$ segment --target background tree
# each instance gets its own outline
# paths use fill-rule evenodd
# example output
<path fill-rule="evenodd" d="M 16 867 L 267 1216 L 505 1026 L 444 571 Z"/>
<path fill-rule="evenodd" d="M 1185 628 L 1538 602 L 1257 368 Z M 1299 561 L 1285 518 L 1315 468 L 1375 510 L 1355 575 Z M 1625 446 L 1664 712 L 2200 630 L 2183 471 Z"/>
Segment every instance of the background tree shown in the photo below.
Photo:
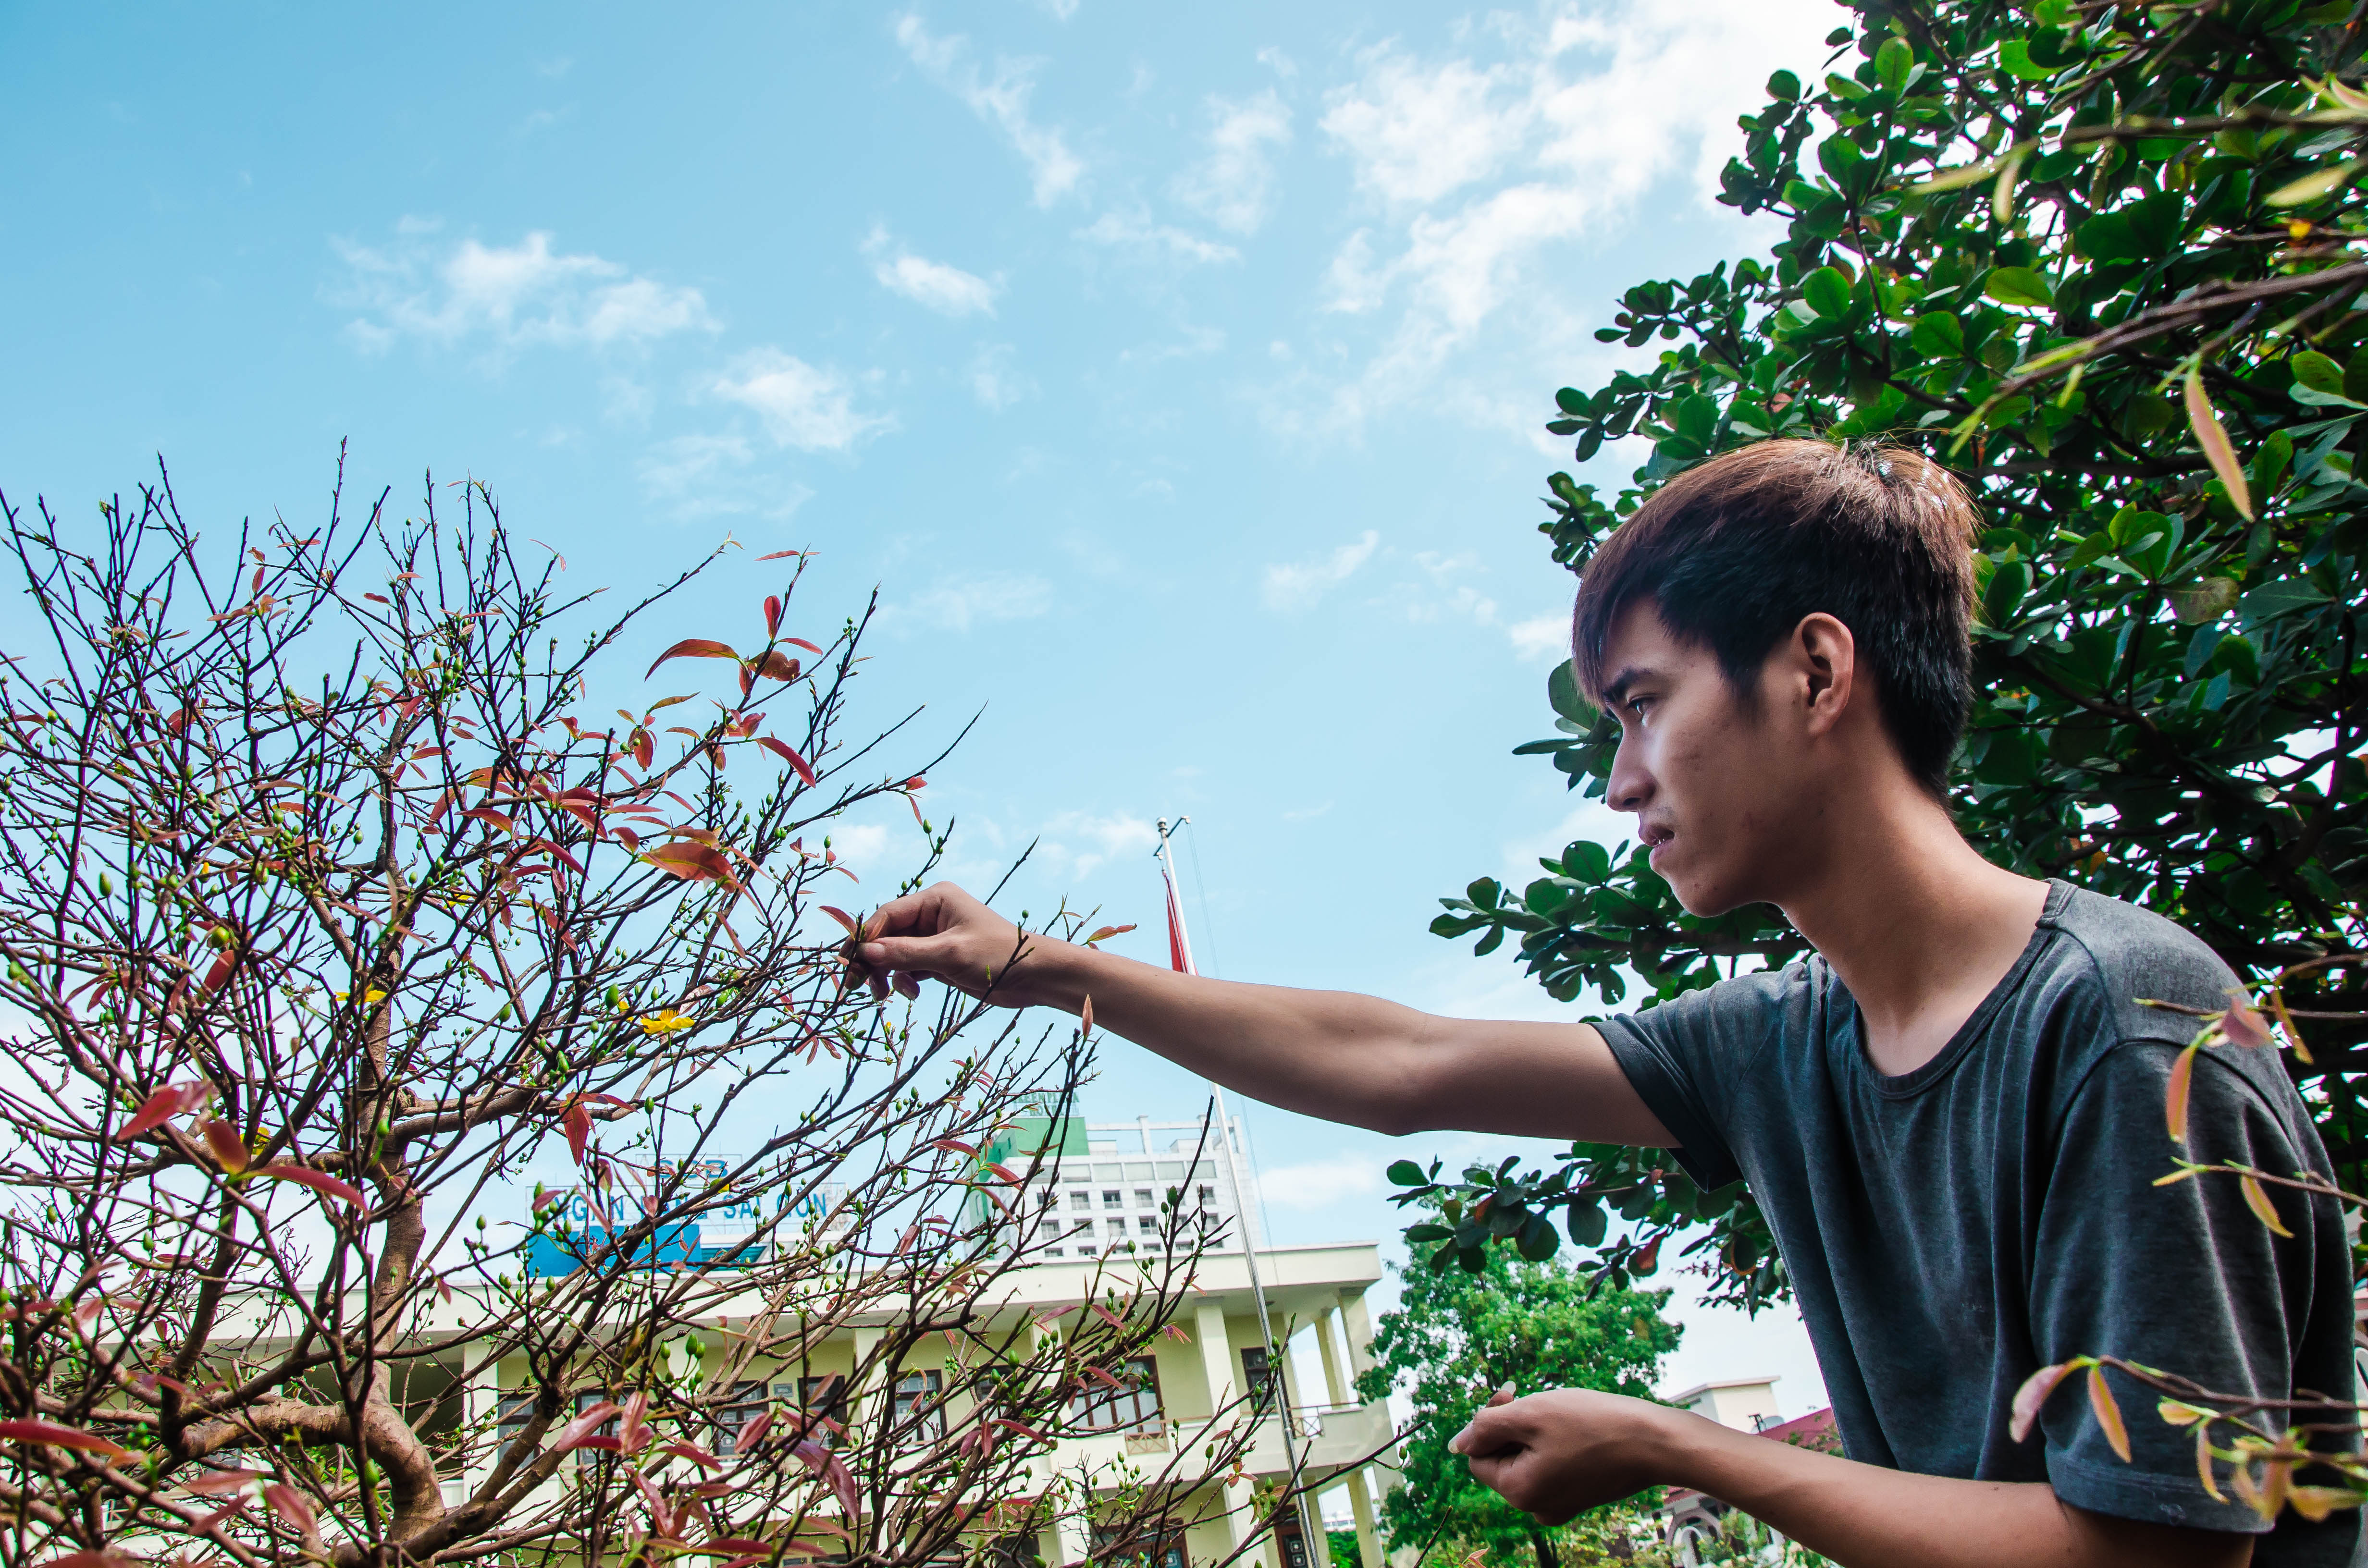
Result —
<path fill-rule="evenodd" d="M 1625 1510 L 1596 1510 L 1563 1527 L 1548 1528 L 1473 1480 L 1463 1459 L 1445 1447 L 1495 1390 L 1508 1384 L 1520 1393 L 1579 1386 L 1648 1399 L 1663 1358 L 1676 1348 L 1681 1330 L 1661 1315 L 1668 1291 L 1591 1290 L 1588 1279 L 1551 1260 L 1530 1260 L 1501 1248 L 1486 1250 L 1477 1272 L 1412 1267 L 1404 1271 L 1401 1304 L 1380 1318 L 1372 1346 L 1373 1364 L 1357 1380 L 1360 1397 L 1374 1401 L 1402 1391 L 1423 1418 L 1403 1442 L 1403 1484 L 1384 1498 L 1383 1515 L 1392 1548 L 1415 1547 L 1427 1560 L 1435 1547 L 1455 1553 L 1531 1551 L 1541 1568 L 1597 1560 L 1631 1520 Z"/>
<path fill-rule="evenodd" d="M 832 627 L 796 600 L 801 558 L 729 632 L 674 642 L 649 672 L 712 671 L 721 699 L 640 699 L 614 722 L 593 715 L 595 687 L 634 685 L 603 655 L 679 597 L 686 573 L 611 619 L 561 587 L 564 562 L 513 537 L 473 482 L 454 516 L 388 517 L 197 535 L 162 483 L 82 530 L 0 504 L 26 595 L 0 679 L 0 1183 L 10 1198 L 0 1221 L 0 1562 L 100 1568 L 124 1551 L 236 1563 L 648 1559 L 683 1551 L 749 1565 L 822 1549 L 866 1564 L 930 1560 L 1089 1507 L 1034 1468 L 1083 1394 L 1116 1382 L 1168 1321 L 1201 1242 L 1178 1210 L 1164 1244 L 1110 1266 L 1093 1309 L 1030 1315 L 1006 1305 L 1022 1262 L 1003 1195 L 1022 1175 L 973 1153 L 1025 1110 L 1064 1106 L 1089 1060 L 1080 1032 L 1030 1039 L 951 992 L 934 1012 L 859 982 L 838 957 L 860 891 L 830 849 L 830 826 L 865 802 L 913 803 L 923 873 L 947 843 L 917 805 L 926 767 L 886 761 L 900 734 L 848 735 L 866 613 Z M 777 1405 L 764 1392 L 860 1316 L 878 1332 L 843 1390 Z M 1099 1525 L 1159 1508 L 1167 1471 L 1152 1468 L 1089 1504 Z M 461 1404 L 502 1364 L 526 1369 L 496 1411 Z M 1227 1465 L 1236 1439 L 1212 1429 L 1171 1461 Z M 534 1160 L 571 1173 L 562 1193 L 513 1187 Z M 888 1399 L 913 1366 L 941 1369 L 926 1400 Z M 743 1221 L 725 1245 L 694 1244 L 728 1213 Z"/>
<path fill-rule="evenodd" d="M 2310 1041 L 2292 1061 L 2349 1187 L 2359 1189 L 2368 1158 L 2360 899 L 2368 870 L 2361 744 L 2368 695 L 2361 563 L 2368 521 L 2356 469 L 2368 426 L 2367 217 L 2354 187 L 2368 153 L 2361 7 L 2293 0 L 2204 0 L 2147 7 L 2100 0 L 1858 0 L 1819 80 L 1778 71 L 1724 174 L 1722 201 L 1787 222 L 1770 255 L 1629 289 L 1600 340 L 1662 348 L 1594 390 L 1562 389 L 1549 430 L 1574 437 L 1581 463 L 1616 441 L 1645 460 L 1614 495 L 1555 472 L 1543 534 L 1573 572 L 1656 483 L 1712 455 L 1775 435 L 1909 442 L 1957 468 L 1992 524 L 1981 540 L 1975 704 L 1952 801 L 1967 836 L 1999 863 L 2140 903 L 2196 931 L 2255 983 L 2297 964 L 2285 993 Z M 1492 951 L 1510 935 L 1528 971 L 1556 998 L 1656 1001 L 1804 948 L 1775 909 L 1755 905 L 1710 921 L 1686 915 L 1640 851 L 1577 842 L 1518 893 L 1481 878 L 1431 927 Z M 1788 1290 L 1765 1225 L 1741 1187 L 1702 1194 L 1656 1153 L 1577 1145 L 1551 1171 L 1476 1165 L 1457 1179 L 1410 1168 L 1406 1202 L 1459 1194 L 1465 1219 L 1432 1253 L 1474 1267 L 1492 1238 L 1551 1248 L 1558 1228 L 1600 1254 L 1614 1282 L 1652 1271 L 1680 1230 L 1722 1298 L 1753 1308 Z M 1600 797 L 1618 733 L 1557 672 L 1548 690 L 1558 735 L 1522 746 Z"/>

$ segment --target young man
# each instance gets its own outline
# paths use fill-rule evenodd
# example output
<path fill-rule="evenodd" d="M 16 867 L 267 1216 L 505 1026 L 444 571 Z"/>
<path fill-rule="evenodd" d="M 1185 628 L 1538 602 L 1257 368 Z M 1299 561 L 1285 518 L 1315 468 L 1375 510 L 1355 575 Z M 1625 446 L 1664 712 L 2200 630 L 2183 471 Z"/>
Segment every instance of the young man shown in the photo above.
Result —
<path fill-rule="evenodd" d="M 1664 1147 L 1705 1188 L 1745 1177 L 1777 1236 L 1829 1387 L 1848 1460 L 1768 1442 L 1665 1407 L 1588 1391 L 1541 1392 L 1486 1409 L 1456 1440 L 1479 1479 L 1549 1523 L 1656 1483 L 1702 1489 L 1850 1568 L 2108 1564 L 2279 1568 L 2348 1562 L 2359 1524 L 2348 1509 L 2315 1526 L 2288 1512 L 2274 1526 L 2205 1490 L 2189 1433 L 2157 1419 L 2155 1396 L 2114 1374 L 2135 1457 L 2121 1461 L 2074 1385 L 2051 1401 L 2028 1442 L 2009 1439 L 2010 1396 L 2032 1370 L 2082 1353 L 2107 1353 L 2266 1400 L 2351 1395 L 2351 1286 L 2337 1205 L 2281 1191 L 2282 1239 L 2247 1210 L 2231 1179 L 2151 1185 L 2171 1168 L 2164 1091 L 2192 1020 L 2139 999 L 2222 1008 L 2235 977 L 2193 937 L 2142 909 L 1991 865 L 1954 831 L 1944 780 L 1967 711 L 1975 510 L 1951 476 L 1911 452 L 1778 440 L 1720 458 L 1668 483 L 1602 546 L 1586 570 L 1573 621 L 1576 676 L 1622 727 L 1607 801 L 1635 816 L 1656 869 L 1696 915 L 1772 902 L 1813 944 L 1816 956 L 1597 1026 L 1440 1019 L 1369 997 L 1203 980 L 1019 932 L 947 884 L 885 905 L 860 957 L 878 970 L 933 977 L 1010 1006 L 1092 1006 L 1099 1025 L 1267 1102 L 1396 1134 L 1447 1128 Z M 2198 1058 L 2190 1110 L 2193 1156 L 2283 1172 L 2328 1167 L 2305 1108 L 2271 1052 L 2227 1047 Z"/>

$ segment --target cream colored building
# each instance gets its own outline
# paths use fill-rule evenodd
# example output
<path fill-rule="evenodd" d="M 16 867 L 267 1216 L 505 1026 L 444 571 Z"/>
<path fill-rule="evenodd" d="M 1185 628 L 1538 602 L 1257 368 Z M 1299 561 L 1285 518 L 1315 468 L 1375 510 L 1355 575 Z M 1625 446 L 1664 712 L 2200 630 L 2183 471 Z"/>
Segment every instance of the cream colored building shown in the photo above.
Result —
<path fill-rule="evenodd" d="M 1284 1358 L 1285 1400 L 1253 1417 L 1236 1403 L 1266 1383 L 1265 1358 L 1247 1259 L 1237 1251 L 1211 1254 L 1198 1266 L 1197 1289 L 1175 1321 L 1190 1341 L 1157 1340 L 1152 1386 L 1104 1412 L 1106 1431 L 1064 1440 L 1032 1462 L 1032 1480 L 1047 1486 L 1063 1471 L 1111 1481 L 1129 1464 L 1146 1477 L 1175 1463 L 1169 1516 L 1178 1526 L 1167 1539 L 1133 1543 L 1154 1568 L 1202 1568 L 1226 1560 L 1253 1530 L 1257 1483 L 1289 1476 L 1282 1422 L 1292 1421 L 1298 1460 L 1323 1494 L 1346 1489 L 1364 1568 L 1383 1568 L 1383 1556 L 1375 1528 L 1376 1494 L 1395 1476 L 1392 1420 L 1385 1403 L 1358 1401 L 1352 1381 L 1367 1365 L 1372 1331 L 1364 1294 L 1382 1276 L 1376 1245 L 1360 1243 L 1258 1249 L 1258 1261 L 1275 1334 L 1314 1335 L 1323 1375 L 1321 1387 L 1304 1387 L 1291 1357 Z M 1063 1306 L 1082 1306 L 1097 1273 L 1096 1262 L 1042 1263 L 1015 1272 L 996 1312 L 1017 1323 Z M 1212 1415 L 1233 1406 L 1228 1419 L 1255 1421 L 1243 1481 L 1211 1474 L 1201 1452 Z M 796 1371 L 812 1378 L 850 1374 L 882 1333 L 858 1318 Z M 1292 1527 L 1243 1559 L 1271 1568 L 1323 1568 L 1322 1546 L 1309 1562 Z M 1092 1543 L 1065 1525 L 1036 1543 L 1044 1562 L 1053 1568 L 1086 1558 Z M 514 1408 L 490 1385 L 465 1392 L 466 1419 L 498 1418 Z M 896 1391 L 855 1388 L 846 1415 L 858 1426 Z M 799 1401 L 794 1381 L 773 1382 L 752 1367 L 754 1400 Z M 448 1502 L 463 1499 L 484 1476 L 482 1471 L 455 1475 L 446 1484 Z M 500 1366 L 500 1389 L 526 1386 L 523 1359 Z M 930 1383 L 927 1360 L 907 1360 L 906 1381 L 924 1392 Z M 722 1306 L 725 1321 L 755 1314 L 758 1302 Z"/>

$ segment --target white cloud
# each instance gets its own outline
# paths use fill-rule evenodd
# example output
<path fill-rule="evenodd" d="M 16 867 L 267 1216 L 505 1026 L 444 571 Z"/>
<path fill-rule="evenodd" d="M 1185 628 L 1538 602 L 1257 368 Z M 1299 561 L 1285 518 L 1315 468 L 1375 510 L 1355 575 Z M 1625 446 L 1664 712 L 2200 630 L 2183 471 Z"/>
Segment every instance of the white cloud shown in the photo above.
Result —
<path fill-rule="evenodd" d="M 1372 556 L 1378 545 L 1378 533 L 1368 529 L 1358 540 L 1338 547 L 1326 554 L 1294 563 L 1272 563 L 1264 568 L 1261 591 L 1264 602 L 1270 609 L 1286 610 L 1312 606 L 1330 588 L 1349 577 Z"/>
<path fill-rule="evenodd" d="M 968 577 L 942 579 L 913 597 L 904 612 L 945 631 L 966 632 L 978 623 L 1033 619 L 1051 609 L 1054 596 L 1052 583 L 1031 573 L 995 572 Z"/>
<path fill-rule="evenodd" d="M 981 405 L 996 413 L 1038 394 L 1039 388 L 1033 379 L 1014 368 L 1015 350 L 1008 345 L 984 346 L 974 354 L 968 374 L 973 394 Z"/>
<path fill-rule="evenodd" d="M 1074 812 L 1057 816 L 1046 824 L 1040 838 L 1038 852 L 1054 869 L 1080 877 L 1123 855 L 1148 855 L 1157 843 L 1156 830 L 1151 822 L 1124 812 L 1103 816 Z"/>
<path fill-rule="evenodd" d="M 1037 62 L 997 56 L 991 74 L 983 74 L 967 57 L 967 40 L 961 35 L 933 36 L 916 15 L 906 13 L 896 19 L 896 40 L 924 73 L 985 120 L 1000 130 L 1030 169 L 1035 203 L 1047 208 L 1075 189 L 1085 171 L 1085 164 L 1069 150 L 1061 130 L 1038 125 L 1029 115 L 1029 101 L 1034 88 Z"/>
<path fill-rule="evenodd" d="M 1509 311 L 1531 344 L 1576 326 L 1549 290 L 1531 288 L 1550 247 L 1608 235 L 1675 176 L 1688 179 L 1702 203 L 1715 196 L 1717 171 L 1738 145 L 1733 124 L 1738 107 L 1755 106 L 1772 66 L 1814 61 L 1831 17 L 1828 0 L 1775 0 L 1750 7 L 1716 0 L 1558 0 L 1531 20 L 1501 14 L 1463 33 L 1452 51 L 1426 55 L 1390 40 L 1363 52 L 1357 78 L 1329 93 L 1320 127 L 1378 210 L 1379 222 L 1354 232 L 1337 252 L 1326 281 L 1326 304 L 1336 312 L 1368 315 L 1395 303 L 1398 315 L 1351 378 L 1325 389 L 1330 406 L 1311 422 L 1350 428 L 1374 409 L 1429 398 L 1445 362 Z"/>
<path fill-rule="evenodd" d="M 884 288 L 939 313 L 956 318 L 974 313 L 994 314 L 994 302 L 1000 285 L 950 265 L 927 260 L 893 243 L 884 229 L 875 228 L 863 244 L 863 253 L 872 259 L 875 279 Z"/>
<path fill-rule="evenodd" d="M 345 240 L 332 241 L 347 266 L 347 276 L 329 290 L 331 301 L 359 312 L 347 327 L 348 335 L 366 350 L 382 350 L 406 335 L 443 346 L 482 337 L 500 351 L 531 346 L 608 347 L 642 345 L 683 332 L 716 330 L 717 325 L 698 289 L 669 286 L 595 255 L 554 253 L 548 232 L 531 232 L 516 246 L 488 246 L 471 237 L 446 250 L 433 244 L 434 223 L 406 219 L 392 246 L 373 247 Z"/>
<path fill-rule="evenodd" d="M 1206 215 L 1219 226 L 1241 233 L 1254 233 L 1269 210 L 1276 176 L 1269 149 L 1287 146 L 1291 138 L 1291 111 L 1270 87 L 1249 99 L 1232 102 L 1212 96 L 1207 102 L 1212 123 L 1207 138 L 1208 151 L 1204 158 L 1178 176 L 1171 187 L 1177 199 Z"/>
<path fill-rule="evenodd" d="M 717 516 L 754 516 L 782 519 L 794 512 L 814 494 L 808 485 L 763 472 L 756 466 L 757 454 L 744 435 L 730 433 L 681 435 L 660 442 L 643 452 L 636 470 L 645 494 L 680 519 Z"/>
<path fill-rule="evenodd" d="M 1571 617 L 1568 612 L 1552 612 L 1511 624 L 1506 629 L 1517 654 L 1525 659 L 1535 659 L 1552 655 L 1563 658 L 1570 657 Z"/>
<path fill-rule="evenodd" d="M 1142 258 L 1167 257 L 1193 263 L 1215 263 L 1239 260 L 1239 251 L 1224 244 L 1204 240 L 1174 226 L 1156 224 L 1140 206 L 1122 212 L 1115 210 L 1104 213 L 1094 223 L 1076 232 L 1076 237 L 1109 247 L 1127 251 Z"/>
<path fill-rule="evenodd" d="M 1258 1176 L 1259 1197 L 1269 1207 L 1304 1211 L 1321 1210 L 1348 1199 L 1370 1196 L 1383 1190 L 1382 1171 L 1371 1155 L 1345 1153 L 1323 1159 L 1265 1170 Z"/>
<path fill-rule="evenodd" d="M 762 347 L 738 357 L 712 384 L 713 394 L 748 407 L 757 415 L 773 442 L 804 450 L 848 450 L 867 435 L 894 427 L 894 416 L 861 414 L 853 408 L 848 384 L 837 372 L 814 366 L 773 347 Z"/>

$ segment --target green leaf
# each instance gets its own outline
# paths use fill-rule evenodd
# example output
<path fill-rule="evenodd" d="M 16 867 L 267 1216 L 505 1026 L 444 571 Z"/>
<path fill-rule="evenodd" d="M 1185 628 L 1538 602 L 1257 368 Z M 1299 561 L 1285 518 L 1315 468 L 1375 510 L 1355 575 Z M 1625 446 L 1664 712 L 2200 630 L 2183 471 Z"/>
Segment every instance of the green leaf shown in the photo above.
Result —
<path fill-rule="evenodd" d="M 1594 1247 L 1601 1244 L 1608 1233 L 1609 1215 L 1601 1206 L 1591 1199 L 1572 1205 L 1566 1215 L 1566 1227 L 1573 1244 L 1584 1247 Z"/>
<path fill-rule="evenodd" d="M 1560 1238 L 1552 1223 L 1543 1214 L 1532 1212 L 1524 1221 L 1516 1239 L 1517 1248 L 1522 1257 L 1533 1262 L 1540 1262 L 1553 1256 L 1559 1249 Z"/>
<path fill-rule="evenodd" d="M 1565 415 L 1582 417 L 1589 414 L 1589 404 L 1587 396 L 1572 388 L 1565 387 L 1555 392 L 1555 401 L 1558 407 Z"/>
<path fill-rule="evenodd" d="M 2344 368 L 2324 353 L 2305 349 L 2291 356 L 2288 361 L 2296 381 L 2317 391 L 2344 396 Z"/>
<path fill-rule="evenodd" d="M 1799 77 L 1790 70 L 1779 70 L 1770 76 L 1766 85 L 1766 91 L 1773 98 L 1786 102 L 1797 101 L 1802 91 Z"/>
<path fill-rule="evenodd" d="M 1934 312 L 1918 317 L 1911 335 L 1911 346 L 1919 353 L 1929 358 L 1959 359 L 1964 354 L 1964 328 L 1959 319 L 1952 314 Z"/>
<path fill-rule="evenodd" d="M 2306 578 L 2294 577 L 2278 580 L 2253 588 L 2242 594 L 2239 603 L 2242 619 L 2248 629 L 2269 619 L 2327 602 L 2328 595 Z"/>
<path fill-rule="evenodd" d="M 1915 51 L 1905 40 L 1896 37 L 1886 40 L 1877 51 L 1873 62 L 1878 81 L 1882 85 L 1896 95 L 1904 90 L 1915 62 Z"/>
<path fill-rule="evenodd" d="M 2056 69 L 2032 61 L 2029 44 L 2021 40 L 2010 39 L 2002 41 L 1999 46 L 2000 65 L 2011 75 L 2026 80 L 2047 81 L 2056 74 Z"/>
<path fill-rule="evenodd" d="M 2294 180 L 2274 190 L 2263 199 L 2270 208 L 2283 208 L 2300 205 L 2319 199 L 2350 183 L 2367 160 L 2352 159 Z"/>
<path fill-rule="evenodd" d="M 1600 711 L 1578 692 L 1572 665 L 1565 658 L 1556 663 L 1548 675 L 1547 693 L 1550 705 L 1555 713 L 1586 729 L 1591 729 L 1600 719 Z"/>
<path fill-rule="evenodd" d="M 1427 1185 L 1429 1178 L 1422 1167 L 1411 1159 L 1400 1159 L 1390 1164 L 1386 1171 L 1387 1178 L 1395 1185 L 1417 1187 Z"/>
<path fill-rule="evenodd" d="M 1838 320 L 1847 312 L 1850 301 L 1850 284 L 1841 272 L 1832 267 L 1824 267 L 1813 271 L 1801 281 L 1801 298 L 1820 317 Z"/>
<path fill-rule="evenodd" d="M 2003 267 L 1993 269 L 1986 279 L 1984 292 L 1990 299 L 2010 305 L 2043 307 L 2054 302 L 2054 290 L 2047 278 L 2033 269 L 2019 267 Z"/>

